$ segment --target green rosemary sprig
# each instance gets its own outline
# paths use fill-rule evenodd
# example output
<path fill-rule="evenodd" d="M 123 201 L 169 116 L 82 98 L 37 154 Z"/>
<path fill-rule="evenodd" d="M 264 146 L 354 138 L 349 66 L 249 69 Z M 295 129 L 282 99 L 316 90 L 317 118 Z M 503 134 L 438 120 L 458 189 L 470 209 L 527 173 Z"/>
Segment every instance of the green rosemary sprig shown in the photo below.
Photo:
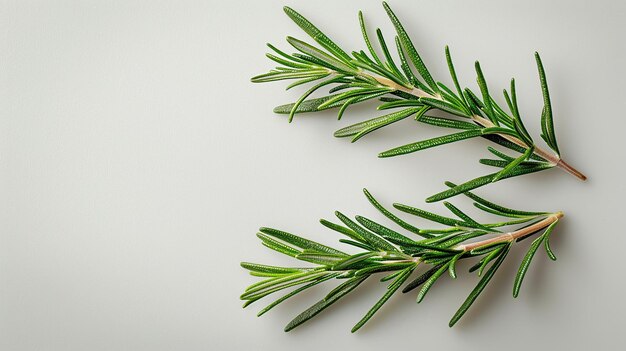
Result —
<path fill-rule="evenodd" d="M 258 317 L 291 297 L 314 286 L 333 279 L 343 281 L 319 301 L 304 311 L 287 324 L 284 331 L 289 331 L 309 320 L 349 293 L 370 277 L 382 274 L 380 282 L 389 282 L 386 292 L 353 328 L 352 332 L 358 331 L 403 285 L 403 294 L 418 288 L 417 303 L 421 302 L 435 283 L 447 273 L 453 279 L 457 277 L 456 264 L 462 259 L 479 259 L 468 271 L 478 271 L 479 282 L 448 323 L 451 328 L 463 316 L 487 285 L 502 263 L 515 242 L 536 236 L 521 264 L 514 281 L 513 296 L 517 298 L 523 280 L 533 257 L 542 244 L 551 259 L 556 260 L 549 243 L 550 234 L 563 214 L 559 213 L 521 211 L 503 207 L 469 192 L 464 193 L 473 200 L 475 206 L 484 211 L 507 219 L 491 223 L 480 223 L 450 203 L 444 203 L 453 216 L 444 216 L 402 204 L 392 205 L 398 210 L 447 227 L 432 229 L 418 228 L 401 219 L 382 206 L 368 191 L 363 191 L 373 206 L 394 223 L 410 233 L 419 235 L 423 239 L 416 240 L 395 230 L 362 216 L 356 216 L 354 220 L 339 212 L 335 213 L 341 224 L 322 219 L 322 225 L 347 237 L 338 241 L 361 250 L 352 254 L 276 229 L 262 227 L 257 235 L 266 247 L 312 265 L 293 267 L 283 267 L 244 262 L 240 266 L 250 271 L 251 275 L 266 278 L 249 286 L 241 296 L 245 307 L 269 295 L 290 288 L 295 288 L 261 310 Z M 410 280 L 414 272 L 421 266 L 426 266 L 426 270 Z M 512 227 L 516 229 L 503 232 L 502 227 Z M 457 185 L 447 182 L 452 189 Z"/>
<path fill-rule="evenodd" d="M 273 110 L 278 113 L 288 114 L 290 123 L 296 114 L 319 111 L 334 108 L 338 109 L 338 118 L 342 117 L 347 108 L 355 104 L 374 99 L 381 100 L 378 110 L 392 110 L 393 112 L 340 129 L 334 133 L 336 137 L 351 137 L 353 142 L 376 130 L 412 116 L 417 121 L 431 125 L 460 130 L 454 133 L 397 147 L 380 153 L 378 157 L 392 157 L 471 138 L 483 137 L 519 154 L 511 156 L 490 147 L 487 149 L 497 158 L 480 160 L 484 164 L 496 167 L 498 171 L 466 182 L 428 198 L 427 202 L 438 201 L 499 180 L 548 169 L 556 166 L 585 181 L 585 176 L 562 160 L 554 131 L 553 114 L 545 72 L 539 54 L 535 53 L 544 103 L 541 115 L 542 138 L 553 152 L 545 151 L 537 145 L 525 127 L 518 107 L 515 80 L 511 80 L 510 89 L 503 92 L 508 112 L 497 103 L 488 86 L 480 64 L 475 63 L 479 93 L 461 87 L 452 61 L 449 48 L 445 47 L 445 56 L 454 87 L 450 88 L 432 77 L 401 23 L 388 5 L 382 3 L 396 30 L 395 43 L 399 64 L 394 61 L 380 28 L 376 30 L 376 37 L 382 56 L 378 54 L 369 35 L 361 11 L 358 16 L 367 51 L 353 51 L 350 55 L 299 13 L 288 7 L 283 8 L 287 15 L 319 44 L 320 48 L 292 37 L 287 37 L 287 42 L 299 52 L 289 54 L 268 43 L 272 52 L 266 56 L 280 65 L 274 69 L 252 78 L 252 82 L 265 82 L 282 80 L 296 80 L 287 89 L 303 84 L 314 83 L 295 103 L 279 106 Z M 318 90 L 332 86 L 327 94 L 316 98 L 309 98 Z M 432 110 L 439 110 L 448 113 L 448 117 L 437 117 L 426 114 Z"/>

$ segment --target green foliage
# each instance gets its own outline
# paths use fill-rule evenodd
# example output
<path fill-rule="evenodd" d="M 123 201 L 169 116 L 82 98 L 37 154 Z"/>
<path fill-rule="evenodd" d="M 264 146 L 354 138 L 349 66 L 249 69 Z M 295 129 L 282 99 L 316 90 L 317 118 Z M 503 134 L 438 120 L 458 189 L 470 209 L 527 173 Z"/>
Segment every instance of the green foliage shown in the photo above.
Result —
<path fill-rule="evenodd" d="M 431 196 L 426 199 L 427 202 L 435 202 L 452 197 L 480 187 L 487 184 L 492 183 L 494 178 L 498 177 L 499 172 L 494 173 L 479 177 L 456 186 L 452 188 Z M 552 165 L 536 163 L 538 164 L 526 165 L 521 165 L 518 167 L 501 176 L 501 179 L 537 172 L 552 167 Z M 501 164 L 502 168 L 506 167 L 508 163 Z"/>
<path fill-rule="evenodd" d="M 425 65 L 411 40 L 408 35 L 408 34 L 404 29 L 402 24 L 386 2 L 383 2 L 383 6 L 395 28 L 402 48 L 406 51 L 411 61 L 421 77 L 423 78 L 426 83 L 434 92 L 438 92 L 439 90 L 434 80 Z"/>
<path fill-rule="evenodd" d="M 503 90 L 503 95 L 508 111 L 501 107 L 489 88 L 480 63 L 475 63 L 476 79 L 480 97 L 460 83 L 452 60 L 449 48 L 445 46 L 445 59 L 453 86 L 453 90 L 434 79 L 398 17 L 387 4 L 382 4 L 395 30 L 394 42 L 399 66 L 396 62 L 381 30 L 377 28 L 375 37 L 369 35 L 363 14 L 359 12 L 358 19 L 366 50 L 348 52 L 342 49 L 317 27 L 293 9 L 285 7 L 286 14 L 317 43 L 319 48 L 293 37 L 287 37 L 287 42 L 296 49 L 296 53 L 288 54 L 268 44 L 272 52 L 266 56 L 280 65 L 274 69 L 252 78 L 252 82 L 267 82 L 281 80 L 295 80 L 287 89 L 300 85 L 313 84 L 295 103 L 278 106 L 273 111 L 288 114 L 290 123 L 296 115 L 334 108 L 338 109 L 338 118 L 342 117 L 351 106 L 367 101 L 380 100 L 379 110 L 396 109 L 400 110 L 341 128 L 335 132 L 335 137 L 350 137 L 354 142 L 375 131 L 413 116 L 416 121 L 433 126 L 456 129 L 460 132 L 420 141 L 379 153 L 379 157 L 393 157 L 471 138 L 482 137 L 520 154 L 512 157 L 490 147 L 490 151 L 500 153 L 508 162 L 486 162 L 490 165 L 501 168 L 499 172 L 473 179 L 463 183 L 463 188 L 472 189 L 494 182 L 558 166 L 584 180 L 581 174 L 561 165 L 560 154 L 554 130 L 553 113 L 544 67 L 539 55 L 535 53 L 544 105 L 541 114 L 542 137 L 555 154 L 545 151 L 536 145 L 524 124 L 519 110 L 514 80 L 511 80 L 510 92 Z M 437 201 L 459 194 L 459 191 L 449 190 L 430 197 L 430 201 Z M 443 111 L 447 116 L 426 116 L 427 111 Z M 310 97 L 331 85 L 328 93 L 318 97 Z"/>
<path fill-rule="evenodd" d="M 381 298 L 352 329 L 351 332 L 355 332 L 361 328 L 389 299 L 401 286 L 409 277 L 417 265 L 418 264 L 412 264 L 412 265 L 403 269 L 396 277 L 394 281 L 390 284 L 385 293 Z"/>
<path fill-rule="evenodd" d="M 560 153 L 558 147 L 554 131 L 552 110 L 548 88 L 544 68 L 539 54 L 535 51 L 535 56 L 539 74 L 543 97 L 544 103 L 541 120 L 542 130 L 542 137 L 554 151 L 558 154 Z"/>
<path fill-rule="evenodd" d="M 481 279 L 477 285 L 454 315 L 450 321 L 449 324 L 450 327 L 454 326 L 466 312 L 471 306 L 488 284 L 499 267 L 506 257 L 510 249 L 510 244 L 506 245 L 504 249 L 498 250 L 499 254 L 497 259 L 487 272 Z"/>
<path fill-rule="evenodd" d="M 419 228 L 401 219 L 382 206 L 368 191 L 364 190 L 366 197 L 377 210 L 407 232 L 402 233 L 363 216 L 355 216 L 354 220 L 339 212 L 334 213 L 342 224 L 338 224 L 325 220 L 319 221 L 326 227 L 346 237 L 339 241 L 359 251 L 351 253 L 284 231 L 270 228 L 260 228 L 258 236 L 266 247 L 306 263 L 302 266 L 278 266 L 246 262 L 240 264 L 254 276 L 264 278 L 245 289 L 240 298 L 245 301 L 244 307 L 268 296 L 283 291 L 287 292 L 259 311 L 257 315 L 262 315 L 288 299 L 304 291 L 329 281 L 338 280 L 343 281 L 323 298 L 300 314 L 287 324 L 284 331 L 289 331 L 311 319 L 355 289 L 370 276 L 382 274 L 380 282 L 389 282 L 384 294 L 353 328 L 354 333 L 371 319 L 398 290 L 407 293 L 420 287 L 415 300 L 420 303 L 443 276 L 457 277 L 457 262 L 467 259 L 478 261 L 469 271 L 477 271 L 481 279 L 450 322 L 451 326 L 459 320 L 485 288 L 515 242 L 526 237 L 537 235 L 523 261 L 514 283 L 514 296 L 518 292 L 531 260 L 539 246 L 543 244 L 549 257 L 555 259 L 548 241 L 549 237 L 562 213 L 520 211 L 496 204 L 470 192 L 464 193 L 473 200 L 476 207 L 488 213 L 504 217 L 504 221 L 481 223 L 451 203 L 443 203 L 450 214 L 446 216 L 403 204 L 394 204 L 395 208 L 416 218 L 435 224 L 435 228 Z M 423 266 L 427 267 L 416 278 L 409 280 L 414 272 Z M 512 227 L 505 235 L 495 228 Z M 447 182 L 453 190 L 457 185 Z"/>
<path fill-rule="evenodd" d="M 531 244 L 529 249 L 527 253 L 523 259 L 516 276 L 513 291 L 513 296 L 516 297 L 518 296 L 524 278 L 530 265 L 531 261 L 535 254 L 539 246 L 543 243 L 545 244 L 546 253 L 552 260 L 556 260 L 556 257 L 551 250 L 549 244 L 549 236 L 555 226 L 557 222 L 555 222 L 546 228 L 543 234 L 535 239 Z"/>
<path fill-rule="evenodd" d="M 422 107 L 418 108 L 409 108 L 378 117 L 362 122 L 337 130 L 334 135 L 337 137 L 353 137 L 352 142 L 356 141 L 362 137 L 378 129 L 416 114 L 419 116 L 426 112 L 429 108 Z"/>

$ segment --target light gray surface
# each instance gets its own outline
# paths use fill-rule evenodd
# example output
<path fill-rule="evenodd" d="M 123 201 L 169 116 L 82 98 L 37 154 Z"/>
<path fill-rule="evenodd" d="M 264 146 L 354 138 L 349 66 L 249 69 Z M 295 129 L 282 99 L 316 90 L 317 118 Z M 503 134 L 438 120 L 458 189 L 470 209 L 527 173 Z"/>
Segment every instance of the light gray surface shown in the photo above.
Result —
<path fill-rule="evenodd" d="M 248 79 L 272 66 L 263 56 L 267 40 L 286 48 L 284 36 L 306 37 L 282 12 L 283 1 L 1 1 L 0 16 L 0 350 L 287 350 L 412 348 L 483 350 L 506 346 L 509 351 L 551 347 L 572 350 L 584 348 L 609 349 L 621 339 L 625 301 L 622 261 L 626 235 L 618 228 L 624 215 L 624 89 L 626 50 L 623 38 L 626 7 L 623 1 L 395 1 L 391 3 L 420 48 L 433 73 L 448 83 L 442 46 L 449 43 L 462 81 L 474 88 L 473 61 L 479 58 L 494 92 L 507 85 L 511 76 L 517 77 L 521 107 L 532 132 L 537 136 L 541 98 L 532 52 L 541 51 L 553 96 L 557 133 L 564 158 L 591 176 L 585 184 L 557 170 L 496 183 L 479 193 L 520 208 L 564 211 L 567 215 L 552 237 L 557 263 L 538 253 L 518 300 L 511 298 L 512 280 L 526 244 L 515 250 L 479 301 L 453 330 L 447 322 L 477 280 L 464 272 L 455 282 L 444 278 L 418 307 L 414 294 L 397 296 L 355 336 L 348 331 L 382 293 L 383 285 L 369 284 L 307 325 L 288 334 L 282 332 L 283 325 L 322 294 L 324 287 L 299 296 L 263 317 L 254 317 L 261 304 L 242 311 L 238 296 L 252 280 L 237 264 L 242 260 L 272 263 L 289 262 L 262 247 L 254 236 L 259 226 L 274 226 L 332 243 L 339 237 L 321 227 L 316 220 L 331 217 L 335 209 L 382 218 L 367 203 L 360 190 L 366 186 L 383 201 L 422 205 L 425 197 L 443 188 L 442 180 L 460 181 L 489 171 L 475 161 L 487 155 L 485 141 L 474 140 L 393 159 L 376 159 L 379 151 L 443 132 L 407 121 L 369 136 L 356 144 L 331 137 L 334 130 L 377 113 L 369 106 L 354 108 L 338 123 L 332 113 L 297 118 L 291 125 L 271 112 L 273 106 L 295 100 L 296 92 L 284 92 L 285 83 L 254 85 Z M 362 49 L 356 14 L 362 8 L 372 28 L 381 26 L 389 36 L 392 30 L 378 1 L 288 1 L 346 47 Z"/>

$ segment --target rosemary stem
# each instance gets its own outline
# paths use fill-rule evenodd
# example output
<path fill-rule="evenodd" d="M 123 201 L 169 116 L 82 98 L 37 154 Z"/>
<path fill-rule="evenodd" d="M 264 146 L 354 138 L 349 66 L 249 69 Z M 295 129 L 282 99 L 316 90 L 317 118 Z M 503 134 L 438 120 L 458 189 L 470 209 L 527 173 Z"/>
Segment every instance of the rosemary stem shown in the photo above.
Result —
<path fill-rule="evenodd" d="M 561 169 L 583 181 L 584 181 L 588 178 L 584 174 L 573 167 L 561 159 L 558 155 L 549 152 L 537 146 L 536 146 L 533 153 L 538 156 L 546 160 L 555 166 Z M 505 139 L 516 144 L 524 148 L 529 148 L 524 142 L 519 139 L 509 135 L 497 134 Z M 485 127 L 493 127 L 494 125 L 492 122 L 480 116 L 474 115 L 471 118 L 475 121 Z"/>
<path fill-rule="evenodd" d="M 556 167 L 558 167 L 575 176 L 579 179 L 583 181 L 587 179 L 587 177 L 579 171 L 561 159 L 558 155 L 549 152 L 539 147 L 535 147 L 534 154 L 546 160 Z M 494 127 L 495 125 L 489 120 L 477 115 L 473 115 L 471 118 L 477 123 L 485 127 Z M 509 135 L 497 134 L 505 139 L 519 146 L 524 148 L 528 148 L 528 145 L 519 139 Z"/>
<path fill-rule="evenodd" d="M 587 179 L 585 175 L 564 161 L 558 156 L 539 147 L 535 147 L 534 154 L 546 160 L 555 166 L 561 169 L 583 181 Z M 369 76 L 375 79 L 381 84 L 412 95 L 418 97 L 424 97 L 433 98 L 439 100 L 444 100 L 439 94 L 434 96 L 418 88 L 407 88 L 385 77 L 373 76 Z M 489 120 L 477 115 L 472 115 L 471 118 L 477 123 L 484 127 L 494 127 L 495 125 Z M 528 145 L 519 139 L 509 135 L 497 134 L 505 139 L 523 148 L 528 148 Z"/>
<path fill-rule="evenodd" d="M 510 242 L 516 239 L 537 231 L 547 227 L 551 224 L 557 221 L 564 216 L 562 212 L 557 212 L 536 223 L 524 228 L 522 228 L 516 231 L 502 234 L 498 236 L 488 239 L 468 244 L 463 245 L 459 245 L 454 249 L 461 250 L 466 252 L 483 246 L 503 242 Z"/>
<path fill-rule="evenodd" d="M 580 179 L 580 180 L 585 181 L 587 178 L 584 174 L 579 171 L 564 161 L 560 159 L 559 158 L 558 164 L 557 162 L 556 166 L 573 175 Z"/>

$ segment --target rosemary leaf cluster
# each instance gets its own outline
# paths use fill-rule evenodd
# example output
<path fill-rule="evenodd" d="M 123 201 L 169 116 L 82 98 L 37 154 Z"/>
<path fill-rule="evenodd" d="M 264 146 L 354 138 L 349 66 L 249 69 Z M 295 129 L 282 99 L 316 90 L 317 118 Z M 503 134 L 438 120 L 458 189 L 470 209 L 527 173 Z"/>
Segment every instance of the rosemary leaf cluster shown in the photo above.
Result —
<path fill-rule="evenodd" d="M 335 131 L 335 137 L 348 137 L 354 142 L 379 129 L 410 117 L 419 122 L 456 131 L 446 135 L 397 147 L 380 153 L 378 157 L 393 157 L 480 136 L 509 150 L 508 154 L 488 146 L 493 158 L 481 159 L 481 163 L 498 168 L 495 172 L 468 181 L 428 197 L 427 202 L 439 201 L 499 180 L 559 167 L 583 180 L 585 176 L 562 160 L 554 129 L 553 113 L 545 71 L 539 53 L 535 54 L 544 104 L 541 114 L 542 138 L 551 151 L 540 148 L 524 125 L 518 105 L 515 80 L 511 80 L 510 87 L 502 91 L 506 106 L 499 105 L 491 91 L 479 62 L 475 63 L 478 91 L 461 86 L 454 67 L 449 48 L 445 47 L 445 57 L 453 86 L 437 81 L 431 74 L 398 18 L 387 4 L 382 3 L 397 32 L 392 43 L 398 59 L 393 58 L 391 50 L 379 28 L 373 37 L 368 33 L 362 13 L 358 16 L 366 49 L 349 53 L 340 47 L 308 20 L 291 8 L 285 7 L 285 13 L 316 42 L 317 46 L 289 36 L 286 41 L 297 51 L 289 54 L 268 43 L 272 52 L 265 55 L 279 65 L 268 72 L 252 78 L 253 82 L 293 80 L 287 89 L 308 83 L 311 87 L 293 103 L 276 107 L 274 112 L 288 114 L 290 123 L 296 114 L 313 112 L 336 108 L 340 119 L 349 106 L 375 99 L 379 101 L 378 109 L 389 113 Z M 320 97 L 310 97 L 324 88 L 329 88 L 327 93 Z M 445 118 L 428 114 L 436 110 L 446 112 Z"/>
<path fill-rule="evenodd" d="M 314 317 L 351 292 L 367 279 L 377 279 L 388 284 L 385 293 L 353 327 L 352 332 L 358 331 L 399 289 L 404 293 L 416 291 L 416 301 L 420 304 L 437 281 L 447 275 L 453 279 L 457 277 L 456 263 L 467 258 L 475 262 L 468 271 L 475 272 L 481 278 L 449 322 L 450 327 L 457 323 L 486 287 L 516 242 L 533 237 L 530 248 L 521 263 L 513 284 L 513 296 L 517 297 L 524 278 L 532 259 L 541 245 L 551 259 L 557 260 L 549 245 L 550 234 L 563 214 L 559 213 L 519 211 L 501 206 L 469 192 L 464 193 L 473 200 L 476 208 L 505 219 L 489 223 L 480 223 L 450 203 L 443 202 L 452 216 L 444 216 L 403 204 L 393 204 L 395 209 L 443 226 L 435 229 L 419 228 L 401 219 L 380 204 L 368 191 L 363 191 L 373 206 L 396 225 L 405 230 L 407 235 L 363 216 L 349 217 L 340 212 L 335 212 L 338 222 L 321 219 L 320 224 L 346 237 L 339 240 L 343 244 L 359 249 L 358 253 L 351 254 L 284 231 L 262 227 L 257 235 L 264 246 L 302 262 L 302 266 L 281 267 L 247 262 L 240 263 L 251 275 L 264 278 L 249 286 L 241 296 L 245 307 L 263 298 L 290 288 L 295 288 L 272 302 L 257 313 L 262 315 L 286 300 L 316 285 L 333 280 L 342 281 L 320 300 L 298 315 L 285 327 L 285 331 L 290 331 Z M 446 183 L 451 189 L 456 186 L 451 183 Z M 414 234 L 422 238 L 415 241 Z M 502 228 L 514 228 L 506 232 Z"/>

